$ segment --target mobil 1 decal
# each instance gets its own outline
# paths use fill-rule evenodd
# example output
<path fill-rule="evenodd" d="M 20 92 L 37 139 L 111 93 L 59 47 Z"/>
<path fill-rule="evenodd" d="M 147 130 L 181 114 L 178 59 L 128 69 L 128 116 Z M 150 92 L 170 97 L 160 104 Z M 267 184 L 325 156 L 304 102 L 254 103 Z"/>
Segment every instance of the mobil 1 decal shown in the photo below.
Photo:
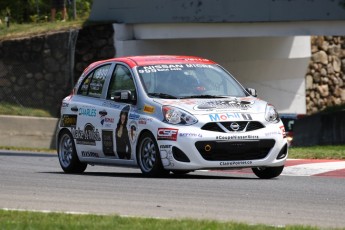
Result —
<path fill-rule="evenodd" d="M 103 152 L 105 156 L 115 156 L 114 149 L 113 132 L 112 130 L 102 130 L 102 142 Z"/>
<path fill-rule="evenodd" d="M 225 110 L 229 109 L 242 110 L 246 110 L 250 108 L 251 108 L 254 103 L 253 101 L 249 101 L 233 99 L 234 100 L 215 100 L 203 102 L 202 103 L 195 106 L 194 109 L 195 110 Z"/>
<path fill-rule="evenodd" d="M 83 129 L 81 129 L 78 127 L 77 129 L 72 127 L 72 130 L 71 130 L 73 137 L 76 141 L 77 144 L 84 145 L 91 145 L 95 146 L 96 145 L 96 141 L 100 141 L 101 139 L 99 131 L 91 124 L 89 123 L 85 124 L 85 125 Z"/>
<path fill-rule="evenodd" d="M 75 127 L 77 123 L 77 115 L 71 114 L 63 114 L 63 115 L 60 122 L 60 126 L 63 127 Z"/>

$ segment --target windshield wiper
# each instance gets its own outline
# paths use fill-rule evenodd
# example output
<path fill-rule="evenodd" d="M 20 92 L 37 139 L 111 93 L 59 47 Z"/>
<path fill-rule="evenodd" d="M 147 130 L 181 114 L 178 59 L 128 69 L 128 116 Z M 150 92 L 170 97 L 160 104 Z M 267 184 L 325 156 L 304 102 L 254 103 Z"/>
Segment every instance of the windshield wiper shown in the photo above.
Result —
<path fill-rule="evenodd" d="M 192 96 L 181 97 L 181 99 L 194 98 L 223 98 L 227 96 L 213 95 L 190 95 Z"/>
<path fill-rule="evenodd" d="M 175 96 L 163 93 L 148 93 L 149 96 L 157 97 L 161 98 L 172 99 L 177 99 L 177 97 L 175 97 Z"/>

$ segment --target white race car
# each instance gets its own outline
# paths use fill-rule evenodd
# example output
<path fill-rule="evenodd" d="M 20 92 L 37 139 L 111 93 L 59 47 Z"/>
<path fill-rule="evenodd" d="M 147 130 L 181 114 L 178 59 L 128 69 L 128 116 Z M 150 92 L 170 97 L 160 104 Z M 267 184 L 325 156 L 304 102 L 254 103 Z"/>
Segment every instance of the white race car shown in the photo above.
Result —
<path fill-rule="evenodd" d="M 198 57 L 184 56 L 135 56 L 116 58 L 96 62 L 87 67 L 79 79 L 70 96 L 63 99 L 61 110 L 61 116 L 57 133 L 58 158 L 62 169 L 67 173 L 82 173 L 89 164 L 138 166 L 144 175 L 157 177 L 166 175 L 170 172 L 181 174 L 201 169 L 228 169 L 251 168 L 257 177 L 267 179 L 280 176 L 288 155 L 288 150 L 284 127 L 274 106 L 257 98 L 255 89 L 246 89 L 229 73 L 219 65 L 210 60 Z"/>

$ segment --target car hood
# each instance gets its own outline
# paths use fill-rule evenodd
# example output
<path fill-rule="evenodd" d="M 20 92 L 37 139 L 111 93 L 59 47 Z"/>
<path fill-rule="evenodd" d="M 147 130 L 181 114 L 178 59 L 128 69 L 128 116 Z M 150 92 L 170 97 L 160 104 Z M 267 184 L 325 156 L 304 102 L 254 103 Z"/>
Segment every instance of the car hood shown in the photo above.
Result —
<path fill-rule="evenodd" d="M 234 97 L 227 97 L 229 98 L 205 99 L 159 99 L 155 98 L 154 101 L 162 105 L 169 105 L 180 108 L 189 112 L 192 114 L 209 114 L 221 112 L 232 112 L 255 113 L 264 113 L 268 102 L 266 102 L 257 98 L 251 97 L 236 98 Z"/>

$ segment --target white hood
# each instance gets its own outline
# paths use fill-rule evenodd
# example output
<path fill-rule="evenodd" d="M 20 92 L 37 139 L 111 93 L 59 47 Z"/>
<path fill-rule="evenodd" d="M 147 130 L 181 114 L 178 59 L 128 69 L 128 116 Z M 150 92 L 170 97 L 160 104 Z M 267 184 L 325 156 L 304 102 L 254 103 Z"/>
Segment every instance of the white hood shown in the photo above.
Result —
<path fill-rule="evenodd" d="M 154 101 L 162 105 L 169 105 L 173 106 L 178 107 L 191 113 L 192 114 L 199 115 L 206 114 L 210 114 L 218 112 L 223 112 L 252 113 L 250 114 L 257 113 L 265 113 L 266 105 L 267 107 L 267 102 L 264 101 L 257 98 L 251 97 L 238 98 L 232 97 L 227 98 L 223 98 L 211 99 L 213 98 L 205 99 L 178 99 L 180 100 L 172 99 L 159 99 L 155 98 Z"/>

